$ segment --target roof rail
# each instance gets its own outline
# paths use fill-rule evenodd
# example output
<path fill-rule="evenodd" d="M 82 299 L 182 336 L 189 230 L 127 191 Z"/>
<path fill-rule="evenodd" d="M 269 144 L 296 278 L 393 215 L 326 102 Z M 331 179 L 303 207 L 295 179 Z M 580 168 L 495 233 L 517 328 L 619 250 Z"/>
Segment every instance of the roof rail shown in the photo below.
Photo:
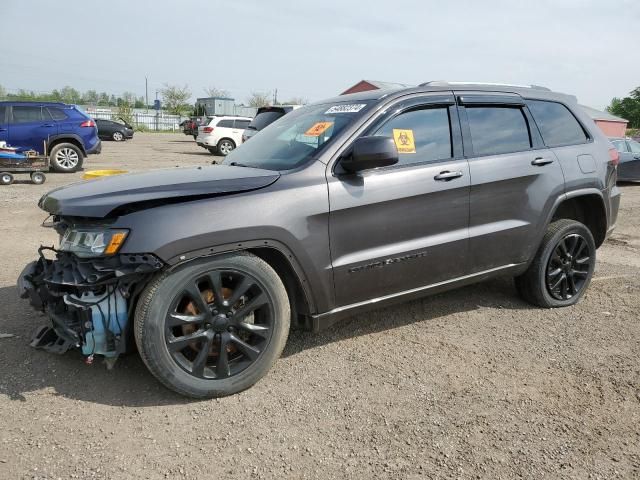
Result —
<path fill-rule="evenodd" d="M 536 89 L 537 90 L 552 91 L 548 88 L 543 86 L 533 85 L 524 85 L 501 83 L 479 82 L 460 82 L 438 81 L 429 81 L 418 85 L 421 86 L 447 86 L 466 85 L 489 86 L 511 87 Z"/>

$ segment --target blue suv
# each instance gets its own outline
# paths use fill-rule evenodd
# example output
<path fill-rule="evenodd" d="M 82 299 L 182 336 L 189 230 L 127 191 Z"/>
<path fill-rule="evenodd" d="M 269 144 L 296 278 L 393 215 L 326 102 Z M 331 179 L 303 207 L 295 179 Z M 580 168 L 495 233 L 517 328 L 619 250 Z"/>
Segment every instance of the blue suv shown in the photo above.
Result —
<path fill-rule="evenodd" d="M 96 124 L 90 117 L 75 106 L 62 103 L 44 102 L 0 102 L 0 141 L 4 141 L 11 146 L 18 147 L 18 151 L 35 150 L 41 154 L 48 153 L 51 161 L 51 167 L 56 171 L 65 173 L 80 170 L 87 154 L 100 153 L 101 145 Z"/>

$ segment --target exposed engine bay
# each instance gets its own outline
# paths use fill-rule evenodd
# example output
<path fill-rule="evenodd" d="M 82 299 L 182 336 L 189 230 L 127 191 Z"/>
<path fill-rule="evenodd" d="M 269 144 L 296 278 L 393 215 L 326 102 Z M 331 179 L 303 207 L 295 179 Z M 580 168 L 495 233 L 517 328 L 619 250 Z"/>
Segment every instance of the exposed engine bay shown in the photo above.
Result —
<path fill-rule="evenodd" d="M 107 366 L 111 367 L 119 355 L 127 351 L 128 347 L 134 302 L 152 275 L 165 265 L 154 256 L 145 254 L 138 255 L 124 254 L 109 257 L 81 258 L 72 253 L 42 246 L 39 250 L 40 258 L 26 266 L 18 279 L 18 287 L 21 298 L 28 298 L 35 309 L 46 313 L 51 324 L 40 327 L 34 334 L 31 345 L 52 352 L 61 354 L 72 348 L 80 348 L 88 363 L 92 363 L 95 355 L 103 355 L 107 361 Z"/>

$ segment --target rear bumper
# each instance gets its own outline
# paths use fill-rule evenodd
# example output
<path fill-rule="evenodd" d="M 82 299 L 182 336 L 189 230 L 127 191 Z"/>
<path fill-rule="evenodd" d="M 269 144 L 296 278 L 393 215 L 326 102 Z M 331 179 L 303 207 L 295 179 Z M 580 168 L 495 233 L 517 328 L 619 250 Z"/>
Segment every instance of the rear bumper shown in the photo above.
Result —
<path fill-rule="evenodd" d="M 102 149 L 102 143 L 100 139 L 98 139 L 97 143 L 91 148 L 86 150 L 86 153 L 87 155 L 92 154 L 100 154 Z"/>

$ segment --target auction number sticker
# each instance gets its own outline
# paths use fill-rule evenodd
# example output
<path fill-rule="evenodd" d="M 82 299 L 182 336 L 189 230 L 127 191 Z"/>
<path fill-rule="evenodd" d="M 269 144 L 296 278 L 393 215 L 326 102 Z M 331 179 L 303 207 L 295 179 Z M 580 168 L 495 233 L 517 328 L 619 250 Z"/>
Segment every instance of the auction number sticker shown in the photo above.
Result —
<path fill-rule="evenodd" d="M 409 129 L 393 129 L 393 136 L 397 149 L 399 153 L 408 154 L 416 153 L 413 131 Z"/>
<path fill-rule="evenodd" d="M 307 130 L 304 134 L 306 136 L 318 137 L 332 126 L 334 122 L 317 122 Z"/>
<path fill-rule="evenodd" d="M 335 105 L 329 108 L 324 114 L 348 113 L 356 113 L 362 110 L 367 104 L 342 104 L 340 105 Z"/>

